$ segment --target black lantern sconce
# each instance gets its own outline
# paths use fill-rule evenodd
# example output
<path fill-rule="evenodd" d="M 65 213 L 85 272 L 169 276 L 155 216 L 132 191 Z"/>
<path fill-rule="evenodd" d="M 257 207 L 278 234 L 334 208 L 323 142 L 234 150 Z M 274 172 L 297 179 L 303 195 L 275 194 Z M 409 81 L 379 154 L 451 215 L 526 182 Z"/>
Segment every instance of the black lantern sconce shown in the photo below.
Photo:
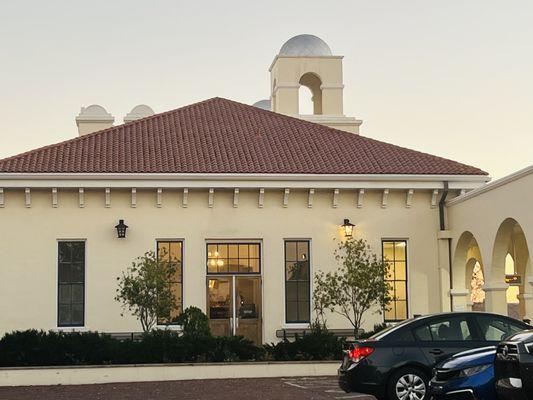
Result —
<path fill-rule="evenodd" d="M 344 223 L 340 226 L 342 227 L 344 231 L 345 237 L 350 238 L 353 236 L 353 232 L 355 225 L 351 223 L 350 223 L 349 219 L 344 219 Z"/>
<path fill-rule="evenodd" d="M 120 240 L 120 238 L 125 238 L 126 236 L 126 231 L 128 227 L 127 224 L 126 226 L 123 219 L 120 219 L 118 225 L 115 226 L 117 232 L 117 236 Z"/>

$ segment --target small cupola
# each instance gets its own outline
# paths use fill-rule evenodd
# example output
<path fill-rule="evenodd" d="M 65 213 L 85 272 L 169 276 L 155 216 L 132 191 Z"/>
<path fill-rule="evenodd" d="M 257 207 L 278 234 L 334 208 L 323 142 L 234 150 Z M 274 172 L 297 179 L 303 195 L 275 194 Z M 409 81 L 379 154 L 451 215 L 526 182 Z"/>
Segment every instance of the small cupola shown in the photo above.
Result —
<path fill-rule="evenodd" d="M 155 114 L 152 108 L 146 105 L 141 104 L 134 107 L 124 118 L 124 123 L 132 122 L 133 121 L 151 116 Z"/>
<path fill-rule="evenodd" d="M 105 108 L 96 104 L 94 104 L 87 107 L 82 107 L 80 113 L 76 118 L 76 123 L 78 127 L 79 136 L 81 136 L 112 127 L 114 122 L 114 118 L 111 114 L 107 112 Z"/>

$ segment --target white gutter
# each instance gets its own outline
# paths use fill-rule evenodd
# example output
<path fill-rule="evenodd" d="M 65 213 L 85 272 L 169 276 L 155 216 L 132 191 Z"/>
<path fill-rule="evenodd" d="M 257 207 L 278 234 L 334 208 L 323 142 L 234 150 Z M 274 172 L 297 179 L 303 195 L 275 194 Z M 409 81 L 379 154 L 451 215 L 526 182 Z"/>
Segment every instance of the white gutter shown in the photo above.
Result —
<path fill-rule="evenodd" d="M 533 173 L 533 165 L 524 168 L 511 174 L 496 180 L 492 182 L 466 193 L 465 194 L 452 199 L 446 202 L 446 206 L 452 206 L 458 204 L 485 193 L 503 186 Z"/>
<path fill-rule="evenodd" d="M 129 174 L 87 173 L 46 173 L 38 174 L 16 173 L 0 173 L 0 187 L 8 188 L 25 187 L 175 187 L 221 187 L 310 188 L 378 188 L 401 189 L 443 189 L 443 181 L 450 181 L 450 189 L 474 189 L 490 180 L 488 176 L 472 175 L 421 175 L 399 174 L 192 174 L 135 173 Z"/>

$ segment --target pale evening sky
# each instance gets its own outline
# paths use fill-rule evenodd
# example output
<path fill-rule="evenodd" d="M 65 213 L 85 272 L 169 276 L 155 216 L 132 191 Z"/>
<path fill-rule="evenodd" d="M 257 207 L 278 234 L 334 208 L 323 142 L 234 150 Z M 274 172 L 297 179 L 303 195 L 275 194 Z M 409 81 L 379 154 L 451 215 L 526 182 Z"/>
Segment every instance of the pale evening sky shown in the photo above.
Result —
<path fill-rule="evenodd" d="M 250 104 L 269 95 L 268 67 L 282 44 L 292 36 L 303 33 L 315 34 L 325 40 L 336 55 L 344 55 L 345 114 L 363 119 L 361 133 L 366 136 L 449 158 L 482 168 L 497 178 L 533 163 L 533 2 L 529 0 L 478 0 L 300 1 L 112 1 L 20 1 L 2 0 L 0 10 L 0 158 L 78 136 L 74 119 L 81 107 L 95 103 L 103 105 L 114 117 L 117 124 L 136 104 L 145 103 L 160 112 L 212 97 L 219 96 Z"/>

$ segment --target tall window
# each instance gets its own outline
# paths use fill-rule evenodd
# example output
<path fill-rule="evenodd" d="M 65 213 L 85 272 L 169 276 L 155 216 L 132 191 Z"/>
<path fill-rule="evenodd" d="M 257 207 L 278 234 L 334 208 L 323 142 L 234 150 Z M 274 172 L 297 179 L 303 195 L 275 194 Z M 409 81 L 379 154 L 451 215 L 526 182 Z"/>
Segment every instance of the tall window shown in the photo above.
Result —
<path fill-rule="evenodd" d="M 58 327 L 75 327 L 84 325 L 85 269 L 85 241 L 60 241 L 58 244 Z"/>
<path fill-rule="evenodd" d="M 170 286 L 176 300 L 175 307 L 171 312 L 170 315 L 164 316 L 159 316 L 157 323 L 160 325 L 176 324 L 176 318 L 182 313 L 183 307 L 183 267 L 182 263 L 183 259 L 183 241 L 157 241 L 157 255 L 160 260 L 171 266 L 174 272 L 168 283 Z"/>
<path fill-rule="evenodd" d="M 310 322 L 310 274 L 309 251 L 309 241 L 285 240 L 285 288 L 286 320 L 287 323 L 306 323 Z"/>
<path fill-rule="evenodd" d="M 404 240 L 387 240 L 382 242 L 382 248 L 383 258 L 388 267 L 388 272 L 386 279 L 389 283 L 391 287 L 391 296 L 393 300 L 389 306 L 389 310 L 385 310 L 385 322 L 401 321 L 408 318 L 408 305 L 407 282 L 407 242 Z"/>

